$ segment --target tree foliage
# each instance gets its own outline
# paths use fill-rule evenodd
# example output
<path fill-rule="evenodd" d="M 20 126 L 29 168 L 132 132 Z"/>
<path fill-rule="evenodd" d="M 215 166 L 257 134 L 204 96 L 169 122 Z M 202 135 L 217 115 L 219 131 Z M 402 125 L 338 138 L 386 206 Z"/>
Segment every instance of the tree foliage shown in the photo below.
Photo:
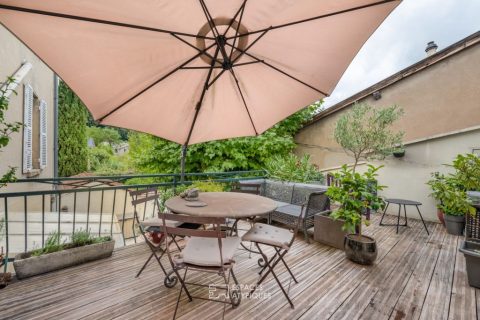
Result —
<path fill-rule="evenodd" d="M 310 163 L 310 156 L 307 154 L 300 158 L 293 154 L 281 156 L 276 155 L 266 162 L 265 169 L 269 178 L 274 180 L 296 182 L 304 183 L 315 182 L 322 183 L 324 179 L 323 174 L 319 171 L 317 166 Z"/>
<path fill-rule="evenodd" d="M 11 134 L 19 131 L 22 124 L 18 122 L 7 122 L 5 118 L 8 109 L 9 103 L 9 98 L 7 95 L 9 85 L 14 82 L 13 78 L 9 77 L 3 85 L 0 90 L 0 150 L 7 146 L 10 141 Z M 6 183 L 11 182 L 15 180 L 15 176 L 16 168 L 10 166 L 9 170 L 0 177 L 0 188 L 6 185 Z M 16 94 L 15 92 L 12 93 Z"/>
<path fill-rule="evenodd" d="M 110 145 L 112 145 L 120 143 L 122 139 L 120 134 L 116 129 L 107 127 L 98 127 L 92 126 L 94 127 L 87 127 L 87 136 L 90 140 L 91 137 L 97 147 L 103 143 L 107 143 Z"/>
<path fill-rule="evenodd" d="M 398 148 L 402 146 L 403 132 L 393 132 L 391 129 L 392 124 L 403 115 L 403 110 L 396 105 L 380 109 L 375 108 L 365 103 L 356 103 L 351 110 L 340 117 L 336 124 L 334 132 L 334 137 L 337 143 L 344 149 L 346 153 L 354 157 L 354 171 L 360 159 L 377 159 L 381 160 L 390 155 Z"/>
<path fill-rule="evenodd" d="M 87 134 L 86 136 L 87 110 L 79 98 L 75 94 L 64 82 L 60 82 L 59 89 L 59 166 L 59 176 L 71 176 L 86 171 L 88 163 Z"/>
<path fill-rule="evenodd" d="M 328 188 L 327 193 L 330 199 L 341 206 L 330 215 L 335 219 L 339 219 L 344 220 L 343 229 L 351 233 L 357 231 L 361 236 L 361 227 L 362 221 L 368 225 L 368 220 L 362 219 L 362 213 L 368 210 L 378 210 L 384 207 L 384 203 L 381 197 L 377 193 L 386 187 L 378 185 L 376 178 L 378 176 L 377 172 L 381 167 L 368 166 L 368 170 L 362 174 L 354 172 L 352 169 L 348 169 L 345 164 L 339 172 L 334 173 L 334 177 L 339 183 Z"/>
<path fill-rule="evenodd" d="M 290 153 L 295 147 L 293 136 L 302 126 L 305 122 L 311 119 L 321 106 L 321 101 L 294 114 L 257 137 L 245 137 L 197 144 L 189 146 L 187 153 L 186 172 L 203 172 L 243 170 L 254 170 L 263 169 L 267 161 L 274 155 L 284 156 Z M 129 153 L 134 167 L 138 172 L 159 173 L 172 173 L 180 171 L 181 146 L 175 143 L 146 134 L 140 133 L 130 133 L 129 138 L 130 149 Z"/>

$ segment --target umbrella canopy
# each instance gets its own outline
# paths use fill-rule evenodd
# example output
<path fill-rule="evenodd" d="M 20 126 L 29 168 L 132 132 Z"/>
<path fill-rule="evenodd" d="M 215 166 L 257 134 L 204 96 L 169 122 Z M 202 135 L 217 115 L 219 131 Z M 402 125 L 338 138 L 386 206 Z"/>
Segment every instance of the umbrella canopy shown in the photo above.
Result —
<path fill-rule="evenodd" d="M 0 22 L 21 40 L 48 65 L 73 89 L 100 123 L 146 132 L 185 145 L 226 138 L 257 135 L 305 106 L 330 94 L 355 55 L 369 37 L 400 1 L 396 0 L 229 0 L 137 0 L 0 0 Z"/>

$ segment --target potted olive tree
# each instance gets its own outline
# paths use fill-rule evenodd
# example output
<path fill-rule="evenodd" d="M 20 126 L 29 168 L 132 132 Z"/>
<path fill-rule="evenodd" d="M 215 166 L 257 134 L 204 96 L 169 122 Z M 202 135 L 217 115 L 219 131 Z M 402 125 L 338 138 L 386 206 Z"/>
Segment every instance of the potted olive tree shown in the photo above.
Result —
<path fill-rule="evenodd" d="M 362 174 L 354 172 L 353 169 L 348 169 L 345 164 L 340 171 L 334 174 L 335 179 L 339 182 L 338 186 L 331 186 L 326 193 L 333 200 L 341 206 L 331 214 L 331 218 L 344 220 L 342 229 L 349 233 L 345 236 L 344 244 L 345 252 L 348 259 L 358 263 L 368 265 L 373 263 L 377 256 L 377 248 L 375 239 L 362 234 L 362 223 L 369 224 L 368 220 L 364 218 L 363 213 L 372 210 L 377 210 L 383 208 L 384 204 L 383 200 L 376 194 L 385 187 L 371 181 L 376 181 L 377 172 L 381 167 L 368 166 L 368 170 Z"/>
<path fill-rule="evenodd" d="M 347 112 L 340 117 L 336 124 L 334 132 L 334 139 L 344 150 L 347 154 L 353 158 L 352 175 L 356 172 L 357 164 L 362 160 L 382 160 L 391 155 L 400 149 L 404 150 L 402 141 L 403 137 L 403 132 L 397 132 L 392 130 L 392 126 L 403 114 L 403 110 L 399 107 L 394 105 L 384 108 L 376 108 L 364 103 L 359 104 L 357 103 Z M 315 240 L 337 247 L 342 246 L 345 233 L 339 220 L 334 220 L 331 214 L 315 215 Z M 376 181 L 367 181 L 366 190 L 376 197 L 377 191 Z M 367 219 L 369 219 L 368 213 L 372 210 L 364 209 L 367 214 Z M 336 180 L 335 184 L 341 184 L 341 181 Z"/>

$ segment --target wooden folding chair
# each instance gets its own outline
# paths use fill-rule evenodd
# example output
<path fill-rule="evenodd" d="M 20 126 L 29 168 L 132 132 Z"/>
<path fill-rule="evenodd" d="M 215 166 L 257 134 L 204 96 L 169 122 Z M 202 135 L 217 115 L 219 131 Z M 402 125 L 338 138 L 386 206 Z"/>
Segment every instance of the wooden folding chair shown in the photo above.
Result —
<path fill-rule="evenodd" d="M 257 288 L 265 279 L 271 273 L 278 284 L 281 290 L 287 299 L 292 309 L 295 308 L 287 292 L 278 278 L 274 270 L 278 263 L 282 262 L 285 267 L 296 284 L 298 282 L 284 259 L 284 257 L 293 245 L 296 235 L 301 225 L 304 213 L 303 209 L 298 218 L 294 231 L 267 224 L 259 223 L 255 223 L 253 227 L 242 237 L 242 241 L 249 241 L 254 243 L 262 257 L 259 260 L 259 265 L 263 266 L 259 273 L 260 277 L 253 289 L 249 292 L 250 297 Z M 270 246 L 275 250 L 275 254 L 269 259 L 262 249 L 260 245 Z"/>
<path fill-rule="evenodd" d="M 138 278 L 153 257 L 156 259 L 162 271 L 165 275 L 165 279 L 164 282 L 165 286 L 170 288 L 176 285 L 176 280 L 169 277 L 161 261 L 162 256 L 165 254 L 165 250 L 162 246 L 165 238 L 166 240 L 165 245 L 169 246 L 174 242 L 179 251 L 180 248 L 175 238 L 166 239 L 165 234 L 160 230 L 163 225 L 163 221 L 160 217 L 159 195 L 157 188 L 149 188 L 135 191 L 129 191 L 134 209 L 134 229 L 136 224 L 146 243 L 151 250 L 151 254 L 136 275 Z M 157 210 L 157 214 L 156 217 L 145 219 L 145 210 L 148 202 L 153 202 L 153 211 Z M 144 204 L 144 212 L 142 220 L 140 220 L 140 215 L 137 209 L 140 204 Z M 152 238 L 147 235 L 151 233 L 154 233 L 158 235 L 159 239 L 158 243 L 155 243 Z M 171 221 L 167 221 L 168 226 L 177 226 L 181 224 L 181 222 Z"/>
<path fill-rule="evenodd" d="M 166 242 L 166 251 L 174 272 L 176 278 L 180 281 L 181 285 L 173 318 L 175 319 L 183 291 L 185 292 L 189 301 L 196 299 L 200 299 L 224 303 L 224 311 L 227 304 L 231 304 L 233 309 L 240 304 L 241 298 L 241 291 L 233 270 L 234 262 L 234 255 L 241 241 L 239 237 L 227 237 L 225 232 L 221 230 L 221 225 L 225 224 L 226 218 L 194 217 L 182 215 L 165 214 L 161 214 L 164 223 L 163 230 L 167 236 L 171 237 L 180 236 L 185 236 L 190 237 L 187 241 L 185 246 L 180 253 L 173 254 Z M 209 285 L 197 283 L 187 282 L 186 279 L 188 271 L 195 271 L 213 273 L 222 277 L 225 284 L 219 285 Z M 209 291 L 209 298 L 192 295 L 186 285 L 191 286 L 209 287 L 209 290 L 215 289 L 226 290 L 223 299 L 216 297 L 211 297 L 212 292 Z M 204 224 L 214 225 L 212 230 L 195 230 L 184 228 L 181 225 L 176 227 L 169 226 L 168 221 L 173 221 L 185 223 Z M 234 288 L 230 288 L 230 277 L 232 277 L 234 284 Z M 183 276 L 179 273 L 183 270 Z"/>

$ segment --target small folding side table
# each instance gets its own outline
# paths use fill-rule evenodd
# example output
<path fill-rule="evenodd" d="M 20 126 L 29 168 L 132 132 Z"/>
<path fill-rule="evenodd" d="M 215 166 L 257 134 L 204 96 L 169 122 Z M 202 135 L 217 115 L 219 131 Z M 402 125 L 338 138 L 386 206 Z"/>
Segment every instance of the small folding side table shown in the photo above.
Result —
<path fill-rule="evenodd" d="M 402 226 L 408 226 L 406 211 L 406 206 L 415 206 L 418 212 L 424 227 L 429 236 L 429 232 L 421 213 L 419 209 L 419 206 L 423 204 L 422 203 L 415 201 L 403 199 L 386 199 L 384 200 L 387 204 L 383 213 L 380 223 L 381 226 L 396 226 L 397 228 L 397 233 L 398 235 L 399 227 Z M 397 224 L 385 224 L 383 223 L 383 219 L 389 206 L 392 202 L 392 204 L 397 204 L 399 207 L 398 211 Z M 400 221 L 401 209 L 402 205 L 404 209 L 405 224 L 400 225 Z"/>

